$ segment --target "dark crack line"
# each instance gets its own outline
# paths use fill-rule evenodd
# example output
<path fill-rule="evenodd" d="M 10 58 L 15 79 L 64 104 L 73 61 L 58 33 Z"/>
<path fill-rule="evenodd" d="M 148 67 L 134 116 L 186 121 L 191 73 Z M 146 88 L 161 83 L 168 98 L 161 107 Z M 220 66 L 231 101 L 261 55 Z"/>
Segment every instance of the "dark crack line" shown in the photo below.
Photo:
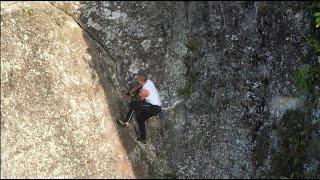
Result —
<path fill-rule="evenodd" d="M 74 22 L 78 24 L 78 25 L 87 35 L 97 43 L 99 47 L 103 49 L 114 63 L 115 63 L 115 73 L 118 74 L 117 63 L 117 62 L 110 54 L 107 48 L 97 40 L 94 36 L 89 33 L 89 31 L 84 28 L 81 23 L 80 23 L 71 15 L 62 9 L 58 7 L 56 7 L 51 1 L 50 3 L 51 5 L 56 8 L 63 12 L 74 20 Z M 110 81 L 113 86 L 117 89 L 117 88 L 116 84 L 120 84 L 114 82 L 109 73 L 106 70 L 108 80 Z M 124 98 L 121 93 L 117 90 L 116 91 L 119 95 L 119 96 Z M 126 103 L 124 101 L 120 101 L 126 106 L 127 107 Z M 117 75 L 116 77 L 118 81 L 119 82 Z"/>
<path fill-rule="evenodd" d="M 73 19 L 75 23 L 77 23 L 80 28 L 92 39 L 97 43 L 99 47 L 103 49 L 108 55 L 112 61 L 116 64 L 117 64 L 117 62 L 110 54 L 106 47 L 102 44 L 92 35 L 82 26 L 82 24 L 77 21 L 73 16 L 66 12 L 62 9 L 58 7 L 56 7 L 51 1 L 50 3 L 51 5 L 56 8 L 60 10 Z M 109 80 L 115 85 L 115 83 L 111 80 L 110 76 L 108 76 Z M 115 66 L 116 68 L 116 74 L 117 72 L 117 65 Z"/>
<path fill-rule="evenodd" d="M 101 43 L 92 35 L 90 33 L 86 28 L 71 15 L 67 12 L 60 8 L 55 6 L 51 1 L 50 3 L 51 5 L 58 9 L 62 11 L 69 16 L 78 24 L 80 28 L 88 34 L 102 49 L 104 49 L 110 58 L 110 59 L 116 63 L 117 63 L 117 62 L 111 55 L 108 50 L 106 46 Z"/>

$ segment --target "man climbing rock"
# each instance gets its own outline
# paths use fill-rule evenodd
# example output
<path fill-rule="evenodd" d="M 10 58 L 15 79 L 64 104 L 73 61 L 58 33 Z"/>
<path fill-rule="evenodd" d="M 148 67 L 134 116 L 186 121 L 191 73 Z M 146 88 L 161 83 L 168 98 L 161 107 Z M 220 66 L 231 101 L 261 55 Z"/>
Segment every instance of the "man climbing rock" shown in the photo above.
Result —
<path fill-rule="evenodd" d="M 127 94 L 127 95 L 131 96 L 138 92 L 137 100 L 135 100 L 131 102 L 129 107 L 129 111 L 126 117 L 125 121 L 119 120 L 120 123 L 125 126 L 128 126 L 131 119 L 134 114 L 135 114 L 139 127 L 140 135 L 141 136 L 136 139 L 141 142 L 146 143 L 146 138 L 145 121 L 149 119 L 151 117 L 157 115 L 161 112 L 161 103 L 159 95 L 157 90 L 154 84 L 151 80 L 147 80 L 146 76 L 140 72 L 140 73 L 137 74 L 137 78 L 136 79 L 137 85 L 130 90 Z"/>

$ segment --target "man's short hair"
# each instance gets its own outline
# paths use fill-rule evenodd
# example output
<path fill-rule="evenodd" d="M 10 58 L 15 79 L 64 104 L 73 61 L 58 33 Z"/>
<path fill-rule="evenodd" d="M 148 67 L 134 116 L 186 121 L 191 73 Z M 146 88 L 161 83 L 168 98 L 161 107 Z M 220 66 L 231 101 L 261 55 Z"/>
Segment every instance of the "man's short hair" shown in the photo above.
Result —
<path fill-rule="evenodd" d="M 145 73 L 141 71 L 136 74 L 140 76 L 142 80 L 147 81 L 147 77 Z"/>

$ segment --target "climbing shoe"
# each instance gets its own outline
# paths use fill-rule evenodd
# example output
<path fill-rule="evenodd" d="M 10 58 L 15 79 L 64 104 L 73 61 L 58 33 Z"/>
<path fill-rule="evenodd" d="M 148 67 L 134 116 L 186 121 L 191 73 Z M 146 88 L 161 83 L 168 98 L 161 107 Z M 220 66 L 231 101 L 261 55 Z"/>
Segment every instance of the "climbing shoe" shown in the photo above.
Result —
<path fill-rule="evenodd" d="M 141 143 L 146 144 L 146 139 L 143 139 L 139 137 L 138 136 L 137 141 L 143 142 Z"/>
<path fill-rule="evenodd" d="M 129 126 L 129 122 L 125 122 L 121 120 L 119 120 L 119 123 L 124 126 L 126 127 Z"/>

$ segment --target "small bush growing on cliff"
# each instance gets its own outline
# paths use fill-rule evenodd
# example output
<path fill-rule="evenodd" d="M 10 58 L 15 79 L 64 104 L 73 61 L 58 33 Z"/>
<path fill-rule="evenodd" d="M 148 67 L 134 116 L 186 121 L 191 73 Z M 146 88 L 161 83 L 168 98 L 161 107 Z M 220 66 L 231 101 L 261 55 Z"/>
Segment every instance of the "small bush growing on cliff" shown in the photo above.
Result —
<path fill-rule="evenodd" d="M 296 110 L 292 110 L 286 112 L 283 116 L 281 126 L 282 127 L 277 130 L 281 138 L 281 142 L 279 147 L 280 151 L 274 155 L 273 159 L 274 161 L 274 175 L 279 177 L 300 178 L 304 178 L 303 170 L 303 166 L 306 161 L 307 156 L 308 152 L 307 151 L 309 146 L 311 133 L 314 127 L 307 121 L 303 112 Z"/>
<path fill-rule="evenodd" d="M 320 12 L 318 12 L 314 14 L 315 18 L 316 28 L 319 28 L 320 26 Z"/>
<path fill-rule="evenodd" d="M 32 15 L 33 11 L 33 9 L 29 8 L 25 7 L 27 8 L 24 8 L 22 9 L 22 13 L 27 14 L 30 16 Z"/>
<path fill-rule="evenodd" d="M 316 53 L 316 54 L 320 54 L 320 43 L 317 39 L 312 36 L 310 36 L 306 38 L 306 40 L 307 42 Z"/>
<path fill-rule="evenodd" d="M 179 89 L 178 91 L 178 95 L 181 96 L 186 97 L 184 98 L 190 97 L 191 93 L 191 90 L 189 86 L 185 86 L 185 87 Z"/>
<path fill-rule="evenodd" d="M 308 43 L 317 55 L 320 55 L 320 19 L 320 3 L 319 1 L 315 1 L 313 2 L 312 2 L 310 7 L 313 11 L 313 15 L 312 30 L 313 31 L 312 34 L 307 37 L 306 38 L 307 43 Z"/>
<path fill-rule="evenodd" d="M 308 86 L 307 81 L 307 70 L 304 68 L 299 68 L 299 69 L 295 71 L 294 76 L 294 78 L 297 83 L 298 87 L 302 89 L 303 91 L 307 91 Z"/>
<path fill-rule="evenodd" d="M 189 50 L 193 51 L 198 49 L 198 45 L 197 41 L 195 37 L 192 37 L 188 39 L 185 45 L 188 49 Z"/>

